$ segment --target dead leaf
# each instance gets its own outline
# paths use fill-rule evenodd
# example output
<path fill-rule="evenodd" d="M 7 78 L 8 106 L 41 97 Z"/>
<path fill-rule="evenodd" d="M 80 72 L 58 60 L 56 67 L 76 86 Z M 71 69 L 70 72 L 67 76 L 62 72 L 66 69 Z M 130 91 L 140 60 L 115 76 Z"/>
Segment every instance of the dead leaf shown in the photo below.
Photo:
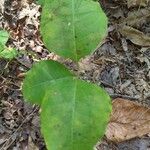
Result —
<path fill-rule="evenodd" d="M 119 30 L 121 34 L 131 41 L 133 43 L 140 46 L 144 46 L 146 47 L 150 46 L 150 37 L 146 35 L 142 32 L 136 29 L 129 26 L 124 25 L 120 30 Z"/>
<path fill-rule="evenodd" d="M 139 6 L 143 6 L 143 7 L 147 6 L 149 0 L 127 0 L 127 2 L 128 8 L 133 7 Z"/>
<path fill-rule="evenodd" d="M 149 70 L 150 68 L 150 59 L 146 57 L 141 54 L 142 55 L 135 57 L 139 60 L 141 61 L 139 62 L 145 62 L 147 65 Z"/>
<path fill-rule="evenodd" d="M 127 100 L 119 98 L 118 98 L 113 101 L 113 110 L 110 122 L 108 125 L 106 132 L 106 137 L 110 140 L 115 142 L 119 142 L 123 141 L 136 137 L 140 137 L 149 133 L 150 133 L 150 109 L 146 107 L 140 105 L 134 102 Z"/>
<path fill-rule="evenodd" d="M 38 150 L 39 149 L 33 142 L 31 137 L 29 135 L 28 143 L 24 149 L 29 150 Z"/>
<path fill-rule="evenodd" d="M 150 16 L 150 10 L 145 8 L 146 9 L 142 9 L 134 11 L 130 11 L 128 12 L 128 16 L 125 20 L 124 17 L 121 22 L 133 27 L 139 27 L 145 23 L 147 22 L 147 20 Z"/>
<path fill-rule="evenodd" d="M 79 70 L 80 74 L 82 71 L 84 73 L 86 71 L 90 71 L 96 69 L 96 65 L 93 63 L 92 62 L 92 57 L 87 56 L 86 58 L 80 60 L 78 64 L 79 66 Z"/>
<path fill-rule="evenodd" d="M 4 2 L 6 1 L 2 0 L 0 4 L 0 12 L 4 13 L 2 12 L 4 12 Z"/>

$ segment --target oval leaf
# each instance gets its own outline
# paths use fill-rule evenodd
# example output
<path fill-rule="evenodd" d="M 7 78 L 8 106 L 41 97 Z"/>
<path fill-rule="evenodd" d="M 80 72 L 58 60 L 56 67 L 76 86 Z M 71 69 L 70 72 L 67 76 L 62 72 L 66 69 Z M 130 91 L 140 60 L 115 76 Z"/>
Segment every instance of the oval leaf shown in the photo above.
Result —
<path fill-rule="evenodd" d="M 65 67 L 57 62 L 51 61 L 42 61 L 34 66 L 28 74 L 24 82 L 23 91 L 25 97 L 30 99 L 29 102 L 34 102 L 38 101 L 38 104 L 41 104 L 42 111 L 41 112 L 41 124 L 42 132 L 44 136 L 48 149 L 53 150 L 59 149 L 60 150 L 91 150 L 98 140 L 100 138 L 104 135 L 105 129 L 108 122 L 111 110 L 110 99 L 106 92 L 104 90 L 97 86 L 78 79 L 71 74 Z"/>
<path fill-rule="evenodd" d="M 69 78 L 73 76 L 73 74 L 68 71 L 63 65 L 55 61 L 49 60 L 45 61 L 41 61 L 38 63 L 34 65 L 33 65 L 32 69 L 28 72 L 26 77 L 23 83 L 23 90 L 22 88 L 24 98 L 30 102 L 34 104 L 36 104 L 40 105 L 47 89 L 51 84 L 52 83 L 58 81 L 56 80 L 61 80 L 65 78 Z"/>
<path fill-rule="evenodd" d="M 45 0 L 41 17 L 41 33 L 43 37 L 43 40 L 45 44 L 48 49 L 63 57 L 72 59 L 73 60 L 77 61 L 81 58 L 87 55 L 88 55 L 95 50 L 98 45 L 103 39 L 106 35 L 107 31 L 107 19 L 98 2 L 97 2 L 90 0 L 60 0 L 62 1 L 56 0 Z"/>
<path fill-rule="evenodd" d="M 110 105 L 110 99 L 108 95 L 101 89 L 94 84 L 90 84 L 80 80 L 76 79 L 68 79 L 56 82 L 52 86 L 48 91 L 43 101 L 42 105 L 41 120 L 41 124 L 42 132 L 44 136 L 46 143 L 48 149 L 53 150 L 92 150 L 94 146 L 103 135 L 104 135 L 106 126 L 108 122 L 111 110 Z"/>

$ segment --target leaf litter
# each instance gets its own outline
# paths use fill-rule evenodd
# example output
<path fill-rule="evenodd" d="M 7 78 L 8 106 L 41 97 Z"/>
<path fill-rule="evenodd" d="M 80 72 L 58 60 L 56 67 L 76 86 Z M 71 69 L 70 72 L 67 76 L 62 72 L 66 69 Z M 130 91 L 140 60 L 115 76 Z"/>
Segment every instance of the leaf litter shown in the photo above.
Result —
<path fill-rule="evenodd" d="M 79 72 L 80 78 L 90 82 L 93 82 L 105 88 L 112 98 L 119 98 L 129 99 L 126 101 L 121 100 L 115 103 L 116 107 L 115 112 L 121 111 L 122 117 L 117 118 L 121 122 L 130 120 L 131 126 L 126 126 L 118 133 L 114 135 L 123 141 L 125 141 L 120 143 L 112 142 L 114 140 L 105 138 L 96 148 L 100 150 L 106 149 L 110 150 L 127 149 L 147 149 L 150 145 L 149 141 L 150 141 L 148 134 L 146 133 L 149 128 L 147 122 L 144 130 L 139 133 L 146 132 L 142 134 L 147 134 L 143 136 L 137 132 L 130 135 L 123 139 L 121 135 L 125 135 L 124 128 L 127 128 L 133 131 L 130 127 L 141 124 L 138 128 L 142 128 L 145 122 L 137 119 L 137 114 L 131 116 L 130 119 L 127 115 L 128 120 L 121 120 L 128 111 L 125 111 L 130 105 L 135 106 L 140 111 L 150 107 L 150 48 L 149 44 L 150 28 L 149 22 L 150 20 L 150 5 L 148 0 L 133 0 L 123 1 L 125 0 L 106 1 L 102 0 L 101 3 L 109 19 L 109 33 L 103 45 L 97 49 L 95 53 L 80 62 L 80 68 Z M 15 60 L 8 62 L 4 60 L 0 60 L 0 100 L 1 98 L 0 107 L 0 131 L 1 135 L 0 140 L 1 144 L 0 147 L 14 149 L 23 149 L 28 148 L 29 150 L 34 148 L 41 149 L 45 148 L 43 140 L 40 133 L 38 110 L 24 123 L 23 120 L 34 111 L 34 108 L 28 104 L 23 103 L 22 95 L 20 91 L 22 80 L 24 76 L 18 76 L 25 73 L 31 67 L 33 62 L 43 59 L 53 59 L 58 60 L 63 63 L 72 70 L 77 71 L 77 66 L 69 60 L 63 60 L 53 53 L 49 53 L 43 45 L 39 32 L 39 28 L 40 6 L 31 1 L 21 1 L 21 3 L 16 0 L 11 1 L 7 0 L 4 2 L 3 0 L 0 4 L 0 12 L 4 13 L 0 17 L 0 28 L 4 28 L 10 31 L 11 36 L 7 44 L 12 47 L 14 47 L 21 53 Z M 149 111 L 141 114 L 140 118 L 144 118 Z M 121 104 L 126 107 L 120 111 Z M 133 103 L 129 101 L 131 100 L 138 103 L 138 104 Z M 132 137 L 137 137 L 133 139 L 127 140 Z M 137 138 L 138 135 L 141 138 Z"/>
<path fill-rule="evenodd" d="M 127 4 L 128 8 L 133 7 L 142 7 L 143 5 L 143 7 L 147 6 L 149 0 L 127 0 Z"/>
<path fill-rule="evenodd" d="M 138 137 L 142 137 L 142 136 L 150 133 L 150 109 L 139 104 L 128 100 L 118 98 L 118 99 L 113 100 L 112 105 L 113 103 L 113 110 L 111 118 L 106 131 L 106 135 L 107 139 L 108 139 L 115 142 L 119 142 L 131 139 L 132 138 Z"/>
<path fill-rule="evenodd" d="M 146 35 L 142 32 L 136 29 L 129 26 L 124 25 L 123 28 L 122 26 L 120 30 L 119 30 L 121 34 L 131 41 L 132 42 L 137 45 L 146 47 L 150 47 L 150 37 Z"/>

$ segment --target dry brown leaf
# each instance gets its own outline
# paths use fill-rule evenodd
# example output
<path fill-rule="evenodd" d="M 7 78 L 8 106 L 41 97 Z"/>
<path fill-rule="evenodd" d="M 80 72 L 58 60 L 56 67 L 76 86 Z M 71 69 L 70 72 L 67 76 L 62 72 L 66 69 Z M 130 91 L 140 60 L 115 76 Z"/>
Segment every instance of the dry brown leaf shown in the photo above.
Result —
<path fill-rule="evenodd" d="M 143 7 L 147 6 L 149 0 L 127 0 L 127 2 L 128 8 L 132 7 L 141 6 L 145 6 Z"/>
<path fill-rule="evenodd" d="M 24 149 L 29 150 L 39 150 L 39 149 L 33 142 L 31 137 L 29 135 L 28 144 L 27 143 L 26 147 L 24 147 Z"/>
<path fill-rule="evenodd" d="M 129 26 L 124 25 L 119 31 L 120 31 L 120 33 L 128 39 L 135 44 L 140 46 L 144 46 L 146 47 L 150 46 L 150 37 L 145 35 L 144 33 L 136 29 Z"/>
<path fill-rule="evenodd" d="M 93 62 L 92 64 L 92 60 L 93 58 L 89 56 L 85 57 L 85 58 L 80 60 L 78 64 L 79 66 L 79 72 L 82 73 L 83 72 L 84 73 L 86 71 L 90 71 L 96 69 L 97 67 Z"/>
<path fill-rule="evenodd" d="M 0 2 L 0 12 L 3 13 L 4 9 L 4 2 L 6 1 L 2 0 Z"/>
<path fill-rule="evenodd" d="M 135 27 L 139 27 L 143 24 L 146 23 L 147 20 L 150 16 L 150 10 L 145 8 L 146 9 L 142 9 L 135 11 L 129 11 L 128 13 L 128 17 L 126 19 L 122 19 L 122 22 L 125 23 L 130 26 Z"/>
<path fill-rule="evenodd" d="M 108 125 L 106 132 L 106 137 L 110 140 L 115 142 L 119 142 L 123 141 L 136 137 L 140 137 L 149 133 L 150 133 L 150 109 L 146 107 L 140 105 L 134 102 L 127 100 L 119 98 L 118 98 L 113 101 L 113 110 L 110 122 Z"/>

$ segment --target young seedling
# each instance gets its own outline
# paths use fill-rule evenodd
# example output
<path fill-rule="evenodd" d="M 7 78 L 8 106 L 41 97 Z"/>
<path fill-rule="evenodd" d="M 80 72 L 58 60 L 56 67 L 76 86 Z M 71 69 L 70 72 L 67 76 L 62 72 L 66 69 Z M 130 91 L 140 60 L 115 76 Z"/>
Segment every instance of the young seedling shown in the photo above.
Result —
<path fill-rule="evenodd" d="M 0 30 L 0 58 L 10 59 L 14 59 L 12 58 L 16 57 L 17 53 L 16 49 L 11 47 L 7 47 L 6 44 L 6 43 L 8 40 L 9 36 L 8 32 L 4 30 Z"/>
<path fill-rule="evenodd" d="M 79 79 L 64 66 L 56 61 L 50 60 L 45 60 L 33 65 L 33 68 L 28 72 L 23 85 L 23 95 L 26 100 L 34 104 L 38 104 L 41 108 L 41 130 L 47 146 L 47 149 L 52 150 L 92 150 L 97 141 L 104 135 L 111 111 L 111 101 L 109 96 L 103 89 L 96 85 L 91 83 L 88 83 Z M 42 6 L 41 23 L 41 28 L 40 28 L 43 41 L 48 49 L 65 58 L 69 58 L 76 62 L 93 52 L 106 35 L 107 33 L 107 19 L 98 2 L 91 0 L 47 0 L 43 1 L 39 0 Z"/>

